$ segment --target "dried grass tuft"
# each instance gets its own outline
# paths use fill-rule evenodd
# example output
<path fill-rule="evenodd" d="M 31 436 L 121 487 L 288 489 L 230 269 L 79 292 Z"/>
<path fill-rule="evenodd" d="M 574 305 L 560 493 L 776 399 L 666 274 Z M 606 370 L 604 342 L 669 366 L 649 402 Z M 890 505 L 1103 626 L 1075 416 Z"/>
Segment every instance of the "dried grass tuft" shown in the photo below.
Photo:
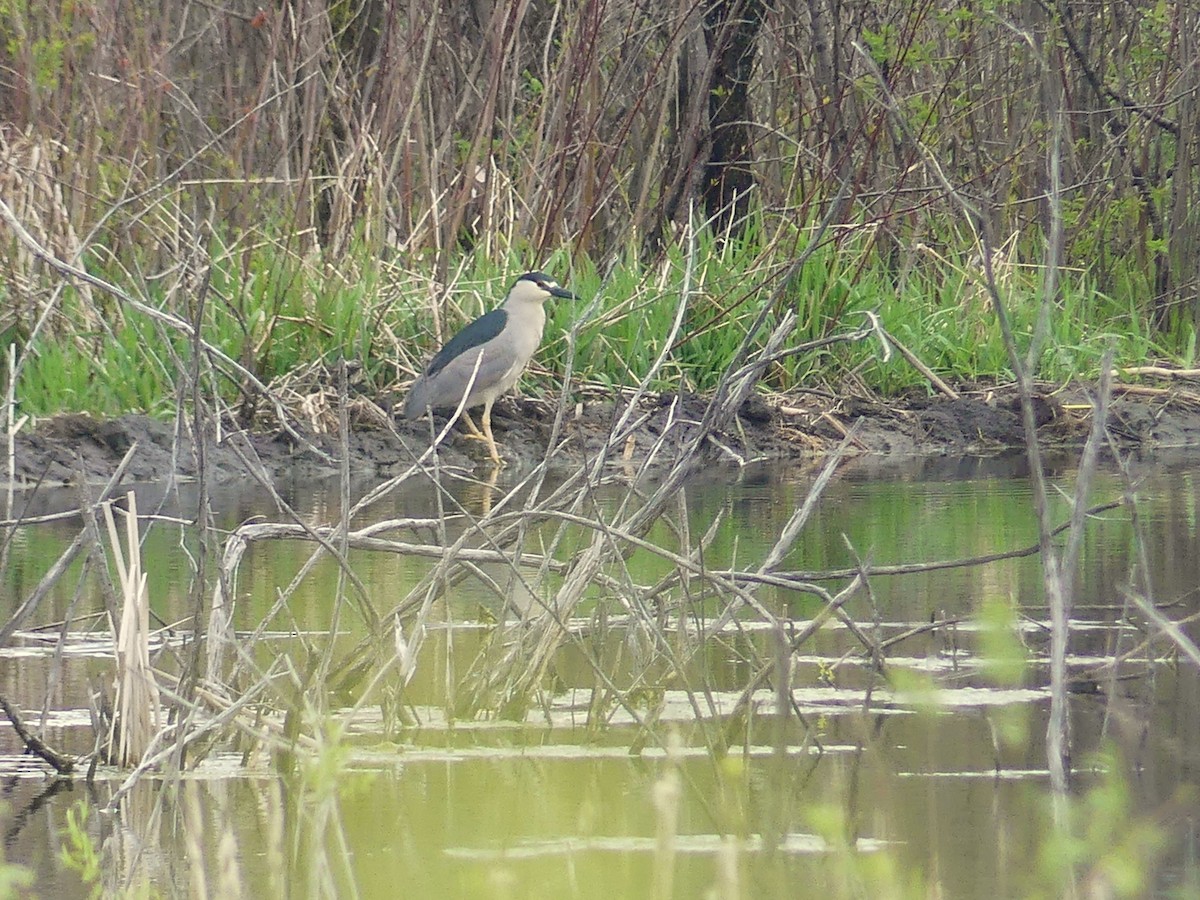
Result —
<path fill-rule="evenodd" d="M 324 361 L 317 361 L 293 370 L 273 380 L 268 386 L 269 392 L 278 399 L 283 409 L 297 421 L 305 423 L 314 434 L 324 435 L 337 434 L 339 424 L 337 376 Z M 387 428 L 391 425 L 388 415 L 379 405 L 363 394 L 347 401 L 348 420 L 354 427 Z"/>
<path fill-rule="evenodd" d="M 37 132 L 31 126 L 22 133 L 15 134 L 0 126 L 0 194 L 29 233 L 59 258 L 78 262 L 85 247 L 78 237 L 64 187 L 73 180 L 70 150 L 65 144 Z M 96 328 L 101 320 L 90 286 L 81 283 L 76 287 L 80 302 L 77 309 L 69 313 L 56 306 L 54 288 L 61 280 L 48 275 L 38 258 L 0 222 L 0 267 L 5 273 L 7 302 L 0 306 L 0 334 L 12 331 L 29 335 L 43 318 L 42 330 L 53 337 Z"/>
<path fill-rule="evenodd" d="M 149 609 L 146 574 L 142 567 L 135 492 L 129 491 L 126 496 L 128 509 L 123 511 L 125 522 L 124 550 L 115 520 L 111 502 L 103 504 L 104 515 L 122 590 L 122 612 L 119 627 L 114 627 L 117 665 L 115 715 L 111 723 L 108 745 L 111 760 L 118 766 L 129 767 L 140 763 L 161 727 L 161 711 L 159 690 L 149 658 Z"/>

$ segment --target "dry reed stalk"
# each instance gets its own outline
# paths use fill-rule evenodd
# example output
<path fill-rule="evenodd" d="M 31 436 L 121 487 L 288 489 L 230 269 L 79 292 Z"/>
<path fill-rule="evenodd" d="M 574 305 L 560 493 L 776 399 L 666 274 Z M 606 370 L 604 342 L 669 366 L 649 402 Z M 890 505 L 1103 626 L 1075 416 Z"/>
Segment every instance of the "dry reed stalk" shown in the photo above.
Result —
<path fill-rule="evenodd" d="M 349 539 L 351 516 L 351 497 L 347 368 L 344 360 L 337 366 L 338 428 L 340 457 L 339 474 L 339 512 L 340 520 L 336 529 L 338 550 L 341 558 L 346 560 L 349 550 Z M 319 685 L 325 683 L 335 647 L 335 637 L 338 633 L 346 594 L 347 568 L 339 565 L 328 631 L 330 636 L 321 649 L 319 663 L 312 676 L 312 681 Z M 319 709 L 324 709 L 324 694 L 318 694 L 316 698 L 310 698 L 310 702 Z"/>
<path fill-rule="evenodd" d="M 179 744 L 194 746 L 201 738 L 216 734 L 229 727 L 234 728 L 262 747 L 277 751 L 300 749 L 315 752 L 320 746 L 315 739 L 305 734 L 291 735 L 286 732 L 284 724 L 273 718 L 266 718 L 251 709 L 254 705 L 266 703 L 280 676 L 281 666 L 278 661 L 253 683 L 241 689 L 236 699 L 230 700 L 203 686 L 193 689 L 194 699 L 182 697 L 167 684 L 160 684 L 159 690 L 167 700 L 188 712 L 191 730 L 176 743 L 154 745 L 136 768 L 130 772 L 108 802 L 108 809 L 116 809 L 147 773 L 158 771 L 178 756 Z M 210 717 L 197 719 L 194 713 L 202 708 L 212 713 Z M 158 675 L 165 682 L 171 680 L 163 672 Z"/>
<path fill-rule="evenodd" d="M 159 691 L 149 657 L 149 606 L 146 575 L 142 565 L 135 493 L 131 490 L 126 496 L 124 548 L 115 522 L 111 501 L 102 505 L 122 594 L 123 603 L 119 627 L 111 623 L 115 641 L 116 667 L 116 712 L 109 738 L 110 753 L 116 737 L 115 765 L 126 767 L 138 765 L 162 727 Z"/>
<path fill-rule="evenodd" d="M 28 416 L 16 417 L 16 399 L 15 395 L 17 350 L 15 343 L 8 346 L 7 361 L 8 374 L 3 406 L 3 412 L 0 416 L 5 432 L 7 475 L 5 491 L 4 519 L 8 519 L 13 514 L 16 483 L 15 464 L 16 466 L 15 443 L 17 433 L 28 422 Z M 7 535 L 0 543 L 0 572 L 5 571 L 11 544 Z"/>
<path fill-rule="evenodd" d="M 814 511 L 826 487 L 855 439 L 857 425 L 852 427 L 844 439 L 826 461 L 802 503 L 793 513 L 781 531 L 779 537 L 756 572 L 757 577 L 762 578 L 775 572 L 789 552 Z M 731 602 L 708 629 L 709 637 L 718 634 L 732 619 L 738 607 Z M 771 616 L 767 620 L 776 624 Z"/>
<path fill-rule="evenodd" d="M 75 180 L 69 170 L 70 148 L 59 141 L 47 138 L 31 125 L 24 133 L 10 138 L 5 128 L 0 128 L 0 193 L 38 242 L 62 258 L 78 260 L 85 248 L 75 231 L 75 223 L 65 200 L 63 186 Z M 44 322 L 50 335 L 73 334 L 98 328 L 102 318 L 89 284 L 78 284 L 79 305 L 66 312 L 56 305 L 61 292 L 38 286 L 44 279 L 36 255 L 20 241 L 2 240 L 0 250 L 4 251 L 9 302 L 0 316 L 0 333 L 13 330 L 36 333 Z M 54 298 L 40 303 L 37 298 L 48 291 Z M 0 227 L 0 237 L 9 237 Z"/>
<path fill-rule="evenodd" d="M 11 515 L 16 478 L 15 471 L 15 439 L 17 434 L 30 419 L 26 414 L 17 419 L 16 414 L 16 397 L 17 349 L 15 344 L 9 344 L 6 358 L 7 370 L 7 378 L 2 419 L 4 423 L 6 440 L 7 485 L 5 515 Z"/>

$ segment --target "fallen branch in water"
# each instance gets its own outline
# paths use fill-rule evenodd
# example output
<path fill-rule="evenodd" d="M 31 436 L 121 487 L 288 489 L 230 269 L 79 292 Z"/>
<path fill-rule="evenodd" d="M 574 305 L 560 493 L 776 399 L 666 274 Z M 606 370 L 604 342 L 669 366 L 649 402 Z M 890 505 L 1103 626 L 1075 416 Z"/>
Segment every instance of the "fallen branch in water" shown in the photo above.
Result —
<path fill-rule="evenodd" d="M 39 757 L 50 765 L 61 775 L 72 775 L 77 761 L 74 757 L 56 751 L 27 729 L 19 713 L 8 701 L 5 697 L 0 696 L 0 707 L 11 722 L 15 732 L 22 741 L 29 752 Z"/>

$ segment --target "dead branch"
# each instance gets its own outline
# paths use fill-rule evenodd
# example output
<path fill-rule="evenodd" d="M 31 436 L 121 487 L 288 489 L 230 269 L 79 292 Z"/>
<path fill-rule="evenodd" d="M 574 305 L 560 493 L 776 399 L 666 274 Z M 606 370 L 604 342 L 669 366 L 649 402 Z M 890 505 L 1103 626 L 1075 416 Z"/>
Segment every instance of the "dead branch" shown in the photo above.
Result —
<path fill-rule="evenodd" d="M 0 695 L 0 707 L 8 718 L 17 734 L 25 745 L 28 751 L 42 759 L 50 765 L 61 775 L 71 775 L 77 762 L 76 758 L 56 751 L 42 740 L 27 729 L 19 713 L 6 698 Z"/>

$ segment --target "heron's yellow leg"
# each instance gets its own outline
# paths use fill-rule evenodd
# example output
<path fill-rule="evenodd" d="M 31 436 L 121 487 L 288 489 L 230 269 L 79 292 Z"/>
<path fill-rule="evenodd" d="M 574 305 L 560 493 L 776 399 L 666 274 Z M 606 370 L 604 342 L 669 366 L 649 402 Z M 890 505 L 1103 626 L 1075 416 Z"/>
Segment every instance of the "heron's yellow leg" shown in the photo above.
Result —
<path fill-rule="evenodd" d="M 487 437 L 483 434 L 475 424 L 468 412 L 465 409 L 460 416 L 460 420 L 468 431 L 463 436 L 470 439 L 483 441 L 487 442 Z"/>
<path fill-rule="evenodd" d="M 502 460 L 498 452 L 491 428 L 491 417 L 492 403 L 489 399 L 485 404 L 482 420 L 483 433 L 489 447 L 491 459 L 498 464 L 502 464 Z"/>

